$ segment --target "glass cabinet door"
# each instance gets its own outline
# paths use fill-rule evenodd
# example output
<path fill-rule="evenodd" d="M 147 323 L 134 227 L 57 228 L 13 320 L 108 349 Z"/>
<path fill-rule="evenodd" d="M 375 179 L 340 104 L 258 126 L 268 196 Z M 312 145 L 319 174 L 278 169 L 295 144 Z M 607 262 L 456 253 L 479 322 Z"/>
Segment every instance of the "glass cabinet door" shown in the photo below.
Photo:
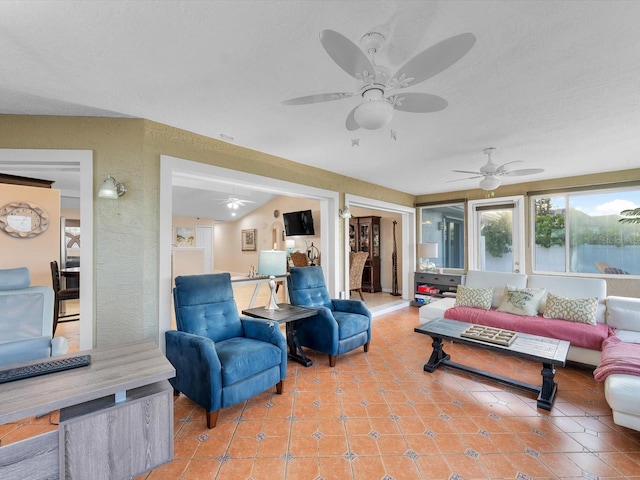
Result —
<path fill-rule="evenodd" d="M 359 238 L 360 243 L 359 250 L 365 252 L 369 252 L 370 247 L 369 242 L 369 225 L 360 225 Z"/>
<path fill-rule="evenodd" d="M 350 223 L 349 226 L 349 243 L 350 251 L 353 252 L 357 251 L 356 240 L 356 227 L 355 225 Z"/>
<path fill-rule="evenodd" d="M 378 224 L 374 224 L 373 227 L 373 236 L 372 240 L 373 246 L 372 254 L 374 257 L 379 256 L 380 256 L 380 227 Z"/>

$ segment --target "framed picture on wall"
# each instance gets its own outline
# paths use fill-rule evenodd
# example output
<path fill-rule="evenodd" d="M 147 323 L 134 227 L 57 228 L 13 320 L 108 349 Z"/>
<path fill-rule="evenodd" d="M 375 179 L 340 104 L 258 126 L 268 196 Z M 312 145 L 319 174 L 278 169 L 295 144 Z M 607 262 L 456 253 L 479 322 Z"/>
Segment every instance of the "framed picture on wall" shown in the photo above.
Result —
<path fill-rule="evenodd" d="M 256 251 L 256 245 L 257 229 L 245 229 L 241 231 L 241 245 L 242 251 Z"/>
<path fill-rule="evenodd" d="M 175 246 L 180 247 L 195 247 L 195 233 L 193 228 L 189 227 L 175 227 L 175 237 L 173 242 Z"/>

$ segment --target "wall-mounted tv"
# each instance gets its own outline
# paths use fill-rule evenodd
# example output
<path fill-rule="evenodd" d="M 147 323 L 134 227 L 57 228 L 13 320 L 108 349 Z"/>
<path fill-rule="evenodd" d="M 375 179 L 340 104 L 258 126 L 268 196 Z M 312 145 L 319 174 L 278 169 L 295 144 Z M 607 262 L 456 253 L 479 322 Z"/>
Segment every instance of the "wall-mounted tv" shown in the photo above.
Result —
<path fill-rule="evenodd" d="M 304 210 L 295 212 L 283 213 L 283 217 L 286 236 L 308 235 L 315 235 L 313 219 L 311 210 Z"/>

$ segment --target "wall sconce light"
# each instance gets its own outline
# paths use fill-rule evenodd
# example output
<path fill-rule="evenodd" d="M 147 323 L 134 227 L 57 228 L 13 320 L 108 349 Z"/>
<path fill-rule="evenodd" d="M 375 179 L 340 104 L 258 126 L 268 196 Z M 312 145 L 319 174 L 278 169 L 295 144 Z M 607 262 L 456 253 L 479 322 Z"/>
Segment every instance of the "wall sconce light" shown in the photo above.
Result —
<path fill-rule="evenodd" d="M 348 219 L 352 217 L 351 213 L 348 206 L 345 205 L 344 209 L 339 209 L 339 216 L 344 219 Z"/>
<path fill-rule="evenodd" d="M 116 199 L 121 196 L 125 194 L 127 190 L 124 184 L 118 182 L 108 173 L 107 177 L 99 189 L 98 196 L 102 198 Z"/>

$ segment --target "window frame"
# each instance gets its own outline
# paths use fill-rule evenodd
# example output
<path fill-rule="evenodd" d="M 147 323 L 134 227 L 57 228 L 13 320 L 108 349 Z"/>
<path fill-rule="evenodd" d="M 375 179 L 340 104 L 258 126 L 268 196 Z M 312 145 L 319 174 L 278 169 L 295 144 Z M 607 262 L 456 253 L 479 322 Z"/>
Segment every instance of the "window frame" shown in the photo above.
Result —
<path fill-rule="evenodd" d="M 548 275 L 571 276 L 631 280 L 640 278 L 640 274 L 627 274 L 623 275 L 619 274 L 605 273 L 574 272 L 570 271 L 571 265 L 571 245 L 570 241 L 571 225 L 569 218 L 571 207 L 570 197 L 573 196 L 606 193 L 633 191 L 640 193 L 640 183 L 633 182 L 621 184 L 616 186 L 608 185 L 595 186 L 587 188 L 569 188 L 560 190 L 552 191 L 529 192 L 529 231 L 528 240 L 530 247 L 529 261 L 531 274 L 540 275 Z M 564 271 L 537 270 L 536 265 L 536 200 L 550 197 L 565 197 L 565 231 L 564 254 Z"/>
<path fill-rule="evenodd" d="M 469 243 L 468 245 L 467 204 L 467 200 L 460 199 L 440 203 L 440 202 L 417 205 L 418 213 L 417 212 L 418 230 L 418 244 L 423 243 L 423 230 L 422 226 L 424 209 L 435 209 L 454 206 L 457 207 L 462 206 L 462 216 L 460 219 L 462 222 L 462 230 L 464 237 L 462 243 L 462 267 L 453 267 L 443 266 L 442 268 L 453 273 L 464 273 L 467 269 Z M 419 264 L 420 258 L 416 258 L 418 264 Z M 441 251 L 439 255 L 444 255 Z M 417 265 L 416 269 L 419 269 L 419 265 Z"/>

